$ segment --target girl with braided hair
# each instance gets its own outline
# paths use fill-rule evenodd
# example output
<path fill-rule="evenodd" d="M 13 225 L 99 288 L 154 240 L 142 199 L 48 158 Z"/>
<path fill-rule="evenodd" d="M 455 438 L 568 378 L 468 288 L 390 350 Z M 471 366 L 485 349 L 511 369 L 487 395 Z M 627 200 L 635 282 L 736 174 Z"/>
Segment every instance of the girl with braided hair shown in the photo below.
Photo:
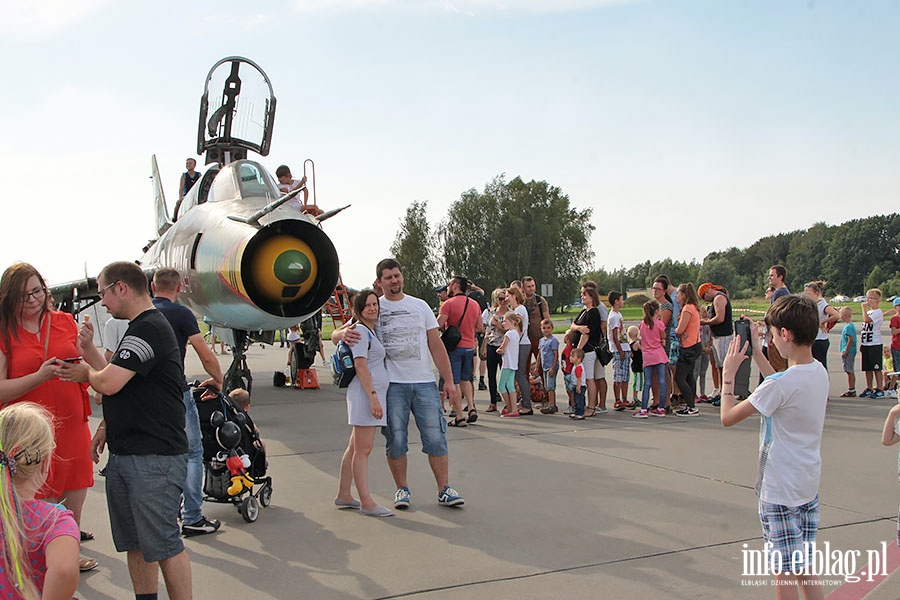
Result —
<path fill-rule="evenodd" d="M 23 401 L 0 409 L 0 525 L 3 537 L 0 560 L 0 595 L 27 599 L 72 599 L 78 584 L 79 528 L 71 512 L 58 505 L 34 499 L 48 476 L 51 458 L 55 446 L 50 414 L 39 405 Z"/>

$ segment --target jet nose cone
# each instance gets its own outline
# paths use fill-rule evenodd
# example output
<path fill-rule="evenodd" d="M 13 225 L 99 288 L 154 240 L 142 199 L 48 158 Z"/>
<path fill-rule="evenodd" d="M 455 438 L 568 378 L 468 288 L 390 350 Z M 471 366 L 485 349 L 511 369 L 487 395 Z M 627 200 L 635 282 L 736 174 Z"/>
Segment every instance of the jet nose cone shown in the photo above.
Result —
<path fill-rule="evenodd" d="M 311 271 L 311 263 L 308 255 L 297 249 L 290 249 L 279 254 L 275 261 L 274 268 L 274 277 L 286 285 L 301 285 L 310 277 Z"/>
<path fill-rule="evenodd" d="M 266 240 L 256 253 L 253 262 L 252 278 L 255 286 L 267 299 L 280 304 L 287 304 L 304 296 L 312 287 L 315 282 L 318 269 L 317 257 L 308 244 L 298 238 L 288 235 L 276 235 Z"/>

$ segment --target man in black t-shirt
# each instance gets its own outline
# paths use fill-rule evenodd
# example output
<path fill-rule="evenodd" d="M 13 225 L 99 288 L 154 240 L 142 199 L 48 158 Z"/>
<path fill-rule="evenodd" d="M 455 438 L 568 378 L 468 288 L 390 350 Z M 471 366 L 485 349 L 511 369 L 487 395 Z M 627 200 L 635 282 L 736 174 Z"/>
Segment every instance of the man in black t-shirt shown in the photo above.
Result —
<path fill-rule="evenodd" d="M 201 386 L 211 386 L 221 389 L 223 377 L 220 365 L 200 333 L 196 318 L 189 308 L 175 303 L 180 290 L 180 273 L 173 268 L 162 268 L 154 273 L 151 286 L 154 296 L 152 303 L 170 323 L 174 332 L 183 364 L 188 343 L 192 345 L 209 377 Z M 188 446 L 187 478 L 184 489 L 184 501 L 181 513 L 182 519 L 182 534 L 187 537 L 215 532 L 221 525 L 220 520 L 207 518 L 201 511 L 203 496 L 203 445 L 197 406 L 185 377 L 181 382 Z M 207 392 L 202 399 L 213 398 L 215 394 Z"/>
<path fill-rule="evenodd" d="M 107 467 L 106 490 L 112 532 L 116 550 L 126 553 L 135 596 L 156 597 L 158 585 L 158 569 L 162 569 L 169 598 L 190 598 L 192 594 L 191 565 L 183 544 L 177 520 L 186 473 L 188 444 L 185 432 L 185 412 L 182 400 L 183 363 L 173 330 L 164 316 L 151 304 L 146 276 L 135 263 L 117 262 L 104 267 L 97 279 L 102 304 L 114 318 L 129 320 L 129 325 L 109 364 L 93 343 L 93 325 L 85 322 L 79 335 L 79 344 L 86 363 L 61 363 L 55 367 L 56 374 L 64 381 L 87 382 L 103 396 L 104 419 L 94 436 L 90 450 L 95 464 L 105 445 L 109 445 L 110 455 Z"/>

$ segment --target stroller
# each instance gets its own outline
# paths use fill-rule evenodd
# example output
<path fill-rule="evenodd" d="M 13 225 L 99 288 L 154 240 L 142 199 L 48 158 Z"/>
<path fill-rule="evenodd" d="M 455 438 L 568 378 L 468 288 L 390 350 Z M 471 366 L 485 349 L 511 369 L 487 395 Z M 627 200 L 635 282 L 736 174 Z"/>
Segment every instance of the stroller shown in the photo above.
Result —
<path fill-rule="evenodd" d="M 271 504 L 272 489 L 272 477 L 266 476 L 267 466 L 266 453 L 255 426 L 249 415 L 229 397 L 216 390 L 217 398 L 204 401 L 199 399 L 205 389 L 197 388 L 195 383 L 194 396 L 199 413 L 203 447 L 204 481 L 203 492 L 205 501 L 233 504 L 246 522 L 251 523 L 258 519 L 261 504 L 264 508 Z"/>

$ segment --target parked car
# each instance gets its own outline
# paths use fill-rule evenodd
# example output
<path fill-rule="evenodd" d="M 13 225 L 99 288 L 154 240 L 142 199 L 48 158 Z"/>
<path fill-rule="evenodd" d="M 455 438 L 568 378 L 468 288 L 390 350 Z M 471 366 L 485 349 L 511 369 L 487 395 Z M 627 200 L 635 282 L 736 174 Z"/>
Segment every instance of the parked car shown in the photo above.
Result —
<path fill-rule="evenodd" d="M 844 295 L 837 295 L 831 299 L 832 304 L 833 303 L 845 303 L 850 301 L 850 298 Z"/>
<path fill-rule="evenodd" d="M 861 303 L 862 302 L 866 302 L 867 299 L 865 295 L 861 295 L 853 298 L 853 302 L 857 302 Z"/>

